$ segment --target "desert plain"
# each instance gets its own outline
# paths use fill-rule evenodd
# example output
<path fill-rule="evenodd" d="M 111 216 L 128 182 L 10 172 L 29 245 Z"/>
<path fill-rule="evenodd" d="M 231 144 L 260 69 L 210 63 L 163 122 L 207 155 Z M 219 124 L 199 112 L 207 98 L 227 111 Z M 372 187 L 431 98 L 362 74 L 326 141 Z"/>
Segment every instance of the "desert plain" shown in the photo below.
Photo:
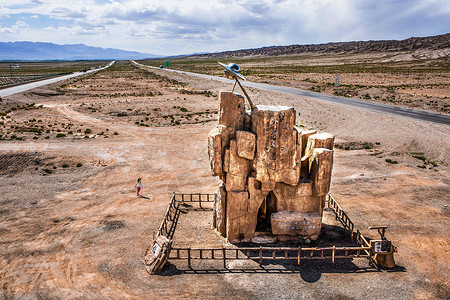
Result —
<path fill-rule="evenodd" d="M 247 89 L 255 104 L 288 105 L 296 108 L 298 126 L 332 133 L 336 138 L 334 166 L 330 192 L 365 236 L 376 238 L 377 233 L 367 228 L 372 225 L 388 225 L 387 237 L 398 247 L 395 269 L 378 271 L 362 259 L 338 261 L 334 267 L 327 261 L 308 261 L 299 265 L 268 261 L 261 266 L 229 260 L 228 269 L 215 268 L 209 273 L 206 265 L 196 264 L 189 270 L 183 262 L 172 263 L 159 275 L 148 275 L 143 264 L 143 256 L 159 226 L 173 192 L 215 193 L 219 179 L 210 175 L 207 148 L 208 131 L 216 126 L 219 90 L 232 90 L 233 82 L 226 83 L 158 70 L 139 69 L 127 61 L 119 61 L 109 68 L 94 74 L 38 88 L 3 98 L 0 103 L 2 118 L 0 125 L 0 286 L 3 299 L 130 299 L 181 298 L 208 299 L 217 298 L 268 299 L 449 299 L 449 183 L 450 132 L 448 126 L 280 93 L 251 88 Z M 175 235 L 175 245 L 216 245 L 225 243 L 211 230 L 212 216 L 210 211 L 184 214 Z M 430 73 L 429 80 L 438 80 L 433 90 L 437 105 L 420 104 L 420 108 L 448 114 L 449 75 Z M 289 85 L 310 88 L 325 75 L 321 73 L 289 74 Z M 353 73 L 347 76 L 366 86 L 375 80 L 373 75 Z M 250 75 L 248 79 L 278 84 L 287 78 L 259 79 Z M 136 197 L 135 184 L 138 177 L 143 179 L 142 197 Z M 389 81 L 403 82 L 408 74 L 389 74 Z M 355 101 L 379 101 L 370 93 L 371 99 L 355 99 Z M 384 92 L 383 87 L 370 90 Z M 408 102 L 392 104 L 409 106 Z"/>

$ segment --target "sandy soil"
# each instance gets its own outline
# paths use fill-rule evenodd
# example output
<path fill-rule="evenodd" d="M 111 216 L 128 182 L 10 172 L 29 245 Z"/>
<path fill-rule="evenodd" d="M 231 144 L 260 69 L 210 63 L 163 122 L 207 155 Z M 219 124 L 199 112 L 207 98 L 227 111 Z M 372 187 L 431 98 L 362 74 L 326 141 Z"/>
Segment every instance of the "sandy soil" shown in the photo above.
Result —
<path fill-rule="evenodd" d="M 388 236 L 400 250 L 396 255 L 397 269 L 378 273 L 363 260 L 342 261 L 333 268 L 329 262 L 308 262 L 299 267 L 282 263 L 267 263 L 262 269 L 251 263 L 229 262 L 230 270 L 211 273 L 186 269 L 182 262 L 176 263 L 160 276 L 148 276 L 143 266 L 143 255 L 160 223 L 172 192 L 214 192 L 219 181 L 209 174 L 206 142 L 208 131 L 215 126 L 218 92 L 233 87 L 209 80 L 200 80 L 169 73 L 170 79 L 135 69 L 122 61 L 114 67 L 82 79 L 38 89 L 9 97 L 0 102 L 0 111 L 12 110 L 1 119 L 0 164 L 0 287 L 3 298 L 45 299 L 50 298 L 224 298 L 274 298 L 371 299 L 449 298 L 449 175 L 450 139 L 448 127 L 424 122 L 275 93 L 248 89 L 255 104 L 292 104 L 298 112 L 298 125 L 335 133 L 337 145 L 331 192 L 366 236 L 376 238 L 377 234 L 366 229 L 369 225 L 389 224 Z M 210 211 L 183 214 L 175 238 L 178 243 L 198 243 L 201 234 L 203 243 L 215 244 L 221 242 L 210 230 Z M 134 187 L 137 177 L 143 177 L 143 198 L 136 198 Z M 247 271 L 248 264 L 257 272 Z"/>

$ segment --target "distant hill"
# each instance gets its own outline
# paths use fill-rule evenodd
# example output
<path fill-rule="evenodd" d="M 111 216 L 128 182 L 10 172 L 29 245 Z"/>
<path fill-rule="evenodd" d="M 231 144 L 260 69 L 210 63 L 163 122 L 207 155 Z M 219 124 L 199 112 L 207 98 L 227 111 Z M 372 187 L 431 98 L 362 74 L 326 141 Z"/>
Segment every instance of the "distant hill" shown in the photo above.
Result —
<path fill-rule="evenodd" d="M 396 40 L 363 41 L 343 42 L 320 44 L 300 45 L 278 46 L 274 46 L 252 49 L 247 49 L 214 53 L 210 53 L 197 55 L 189 55 L 189 57 L 204 57 L 208 58 L 219 57 L 231 57 L 254 56 L 268 56 L 289 55 L 309 53 L 358 53 L 375 52 L 398 51 L 412 51 L 422 49 L 433 50 L 446 49 L 450 49 L 450 33 L 428 37 L 414 37 L 400 41 Z"/>
<path fill-rule="evenodd" d="M 160 57 L 152 54 L 108 48 L 93 47 L 82 44 L 70 44 L 60 45 L 51 43 L 37 42 L 25 42 L 0 42 L 0 60 L 11 60 L 13 61 L 24 60 L 104 60 L 141 59 L 150 58 Z"/>

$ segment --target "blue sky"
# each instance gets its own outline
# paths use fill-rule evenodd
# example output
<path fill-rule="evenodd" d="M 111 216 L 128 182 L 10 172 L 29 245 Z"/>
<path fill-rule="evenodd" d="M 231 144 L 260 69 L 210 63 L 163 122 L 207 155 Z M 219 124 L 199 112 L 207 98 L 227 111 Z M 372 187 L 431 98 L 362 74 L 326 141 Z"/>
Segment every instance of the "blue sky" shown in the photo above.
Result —
<path fill-rule="evenodd" d="M 450 33 L 450 0 L 259 0 L 134 0 L 128 1 L 110 0 L 0 0 L 0 41 L 38 41 L 62 44 L 76 44 L 81 43 L 91 46 L 129 50 L 155 54 L 168 55 L 184 54 L 196 52 L 211 52 L 277 45 L 302 44 L 314 44 L 341 41 L 392 39 L 403 39 L 415 36 L 426 36 Z"/>

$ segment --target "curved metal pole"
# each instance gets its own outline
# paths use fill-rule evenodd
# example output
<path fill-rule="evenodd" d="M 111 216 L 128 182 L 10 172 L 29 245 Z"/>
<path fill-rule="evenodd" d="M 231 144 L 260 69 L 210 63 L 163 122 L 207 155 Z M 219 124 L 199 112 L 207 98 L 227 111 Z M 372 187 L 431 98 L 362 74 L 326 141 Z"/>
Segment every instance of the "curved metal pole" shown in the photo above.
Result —
<path fill-rule="evenodd" d="M 241 84 L 237 78 L 235 77 L 236 82 L 238 83 L 243 92 L 247 99 L 247 101 L 248 101 L 251 108 L 252 110 L 254 107 L 254 106 L 250 98 Z"/>

